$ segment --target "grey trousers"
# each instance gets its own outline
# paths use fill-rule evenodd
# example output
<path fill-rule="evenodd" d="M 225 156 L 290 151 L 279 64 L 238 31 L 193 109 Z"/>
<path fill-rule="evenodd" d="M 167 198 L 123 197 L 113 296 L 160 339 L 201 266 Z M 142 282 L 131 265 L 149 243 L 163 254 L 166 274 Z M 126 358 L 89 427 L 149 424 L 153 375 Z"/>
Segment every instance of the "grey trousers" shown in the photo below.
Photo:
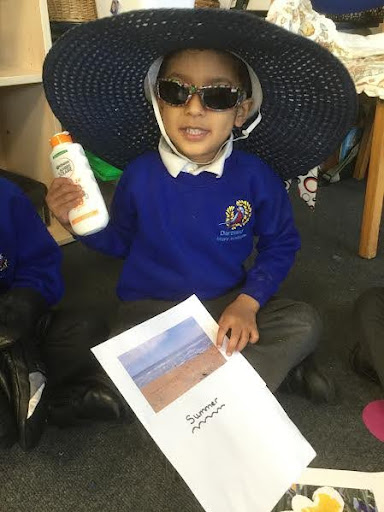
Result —
<path fill-rule="evenodd" d="M 248 344 L 242 353 L 265 381 L 267 385 L 272 392 L 276 391 L 291 369 L 300 363 L 316 349 L 321 333 L 321 322 L 318 314 L 315 309 L 305 303 L 282 298 L 272 298 L 259 311 L 256 319 L 260 337 L 256 344 Z M 163 312 L 177 304 L 177 302 L 165 301 L 144 300 L 142 301 L 122 302 L 114 322 L 113 336 L 154 316 Z M 204 305 L 217 322 L 224 309 L 240 294 L 237 289 L 225 295 L 213 300 L 203 301 Z"/>
<path fill-rule="evenodd" d="M 374 369 L 378 376 L 382 386 L 384 389 L 384 287 L 370 288 L 362 294 L 356 301 L 354 309 L 354 318 L 357 335 L 358 335 L 362 358 L 370 367 Z"/>

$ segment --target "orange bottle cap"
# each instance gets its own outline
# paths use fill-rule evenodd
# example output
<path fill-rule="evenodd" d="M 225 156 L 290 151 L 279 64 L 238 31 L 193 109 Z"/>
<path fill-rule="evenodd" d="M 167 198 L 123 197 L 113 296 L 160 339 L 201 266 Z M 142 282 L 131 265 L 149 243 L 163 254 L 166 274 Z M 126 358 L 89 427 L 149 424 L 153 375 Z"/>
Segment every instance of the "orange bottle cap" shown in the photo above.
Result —
<path fill-rule="evenodd" d="M 55 134 L 50 140 L 50 143 L 53 148 L 59 144 L 65 143 L 72 142 L 72 138 L 69 133 L 69 132 L 66 131 Z"/>

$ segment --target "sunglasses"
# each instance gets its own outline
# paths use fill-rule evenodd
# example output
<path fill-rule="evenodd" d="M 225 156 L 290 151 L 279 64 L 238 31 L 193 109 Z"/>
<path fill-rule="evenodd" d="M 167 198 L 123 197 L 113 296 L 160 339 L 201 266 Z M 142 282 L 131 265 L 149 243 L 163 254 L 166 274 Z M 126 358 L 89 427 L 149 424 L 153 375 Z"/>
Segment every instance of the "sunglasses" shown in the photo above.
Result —
<path fill-rule="evenodd" d="M 186 106 L 194 94 L 198 94 L 204 108 L 215 111 L 223 111 L 234 108 L 242 102 L 246 97 L 246 93 L 242 89 L 228 85 L 212 85 L 204 86 L 199 88 L 194 85 L 185 84 L 175 79 L 168 79 L 166 78 L 157 80 L 157 96 L 170 106 Z"/>

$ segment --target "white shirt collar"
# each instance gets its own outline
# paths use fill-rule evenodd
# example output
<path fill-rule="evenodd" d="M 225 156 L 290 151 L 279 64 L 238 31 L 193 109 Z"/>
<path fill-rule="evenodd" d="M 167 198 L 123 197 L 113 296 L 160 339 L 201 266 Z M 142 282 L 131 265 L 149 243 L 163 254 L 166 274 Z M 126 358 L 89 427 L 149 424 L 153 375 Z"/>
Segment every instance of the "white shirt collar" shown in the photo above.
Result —
<path fill-rule="evenodd" d="M 203 164 L 198 164 L 182 157 L 180 154 L 176 154 L 163 136 L 161 136 L 158 147 L 161 159 L 166 168 L 171 176 L 175 178 L 182 172 L 185 172 L 196 176 L 203 172 L 209 172 L 215 174 L 219 178 L 222 176 L 226 159 L 231 155 L 233 146 L 233 136 L 232 133 L 228 140 L 211 163 Z"/>

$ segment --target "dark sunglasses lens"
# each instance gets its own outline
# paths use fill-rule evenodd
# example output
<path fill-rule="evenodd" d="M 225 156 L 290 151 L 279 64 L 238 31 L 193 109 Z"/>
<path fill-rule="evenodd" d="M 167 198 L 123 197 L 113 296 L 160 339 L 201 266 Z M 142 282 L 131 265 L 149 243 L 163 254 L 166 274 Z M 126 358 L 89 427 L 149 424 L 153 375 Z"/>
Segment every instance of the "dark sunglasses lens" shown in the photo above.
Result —
<path fill-rule="evenodd" d="M 188 89 L 174 82 L 163 81 L 159 81 L 158 86 L 158 92 L 161 99 L 167 103 L 174 105 L 183 105 L 187 100 L 189 92 Z"/>
<path fill-rule="evenodd" d="M 224 110 L 232 108 L 236 105 L 239 95 L 239 91 L 234 91 L 230 88 L 216 88 L 214 87 L 209 89 L 205 89 L 203 94 L 204 96 L 204 102 L 207 107 L 216 110 Z"/>

